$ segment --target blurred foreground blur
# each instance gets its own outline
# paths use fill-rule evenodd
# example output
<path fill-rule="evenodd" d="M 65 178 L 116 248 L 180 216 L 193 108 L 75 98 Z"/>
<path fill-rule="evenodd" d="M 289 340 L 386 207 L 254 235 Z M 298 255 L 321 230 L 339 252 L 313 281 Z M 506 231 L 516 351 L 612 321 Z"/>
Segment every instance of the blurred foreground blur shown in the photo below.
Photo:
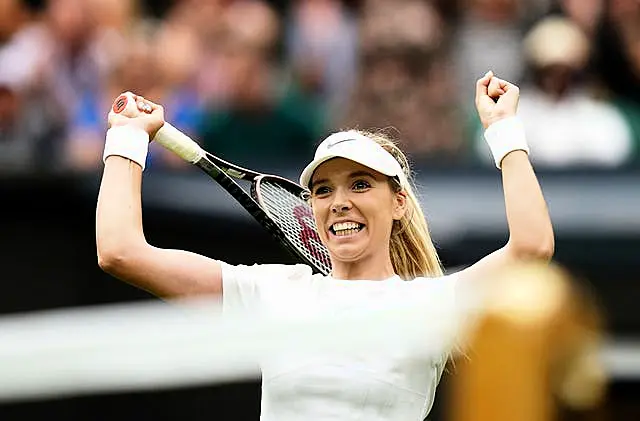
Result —
<path fill-rule="evenodd" d="M 555 265 L 546 266 L 525 263 L 497 274 L 487 298 L 487 308 L 464 336 L 466 355 L 452 368 L 450 392 L 445 412 L 445 419 L 453 421 L 547 421 L 569 419 L 570 414 L 589 414 L 588 420 L 601 420 L 610 419 L 602 413 L 607 397 L 609 378 L 599 354 L 606 337 L 605 326 L 600 307 L 591 294 L 568 273 Z"/>

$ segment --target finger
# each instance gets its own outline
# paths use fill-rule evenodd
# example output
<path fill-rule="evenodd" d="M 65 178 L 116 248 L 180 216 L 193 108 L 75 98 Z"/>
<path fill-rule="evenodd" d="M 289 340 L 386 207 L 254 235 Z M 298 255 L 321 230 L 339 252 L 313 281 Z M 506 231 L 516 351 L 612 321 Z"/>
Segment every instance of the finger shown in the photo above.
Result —
<path fill-rule="evenodd" d="M 509 82 L 505 82 L 504 88 L 505 92 L 500 98 L 500 102 L 503 103 L 506 108 L 511 110 L 514 114 L 517 110 L 519 101 L 519 87 Z"/>
<path fill-rule="evenodd" d="M 156 115 L 158 114 L 163 115 L 164 111 L 163 107 L 161 105 L 145 99 L 145 103 L 149 108 L 149 114 L 153 114 Z"/>
<path fill-rule="evenodd" d="M 135 100 L 138 110 L 142 111 L 143 112 L 149 113 L 152 111 L 152 107 L 146 99 L 142 96 L 136 95 Z"/>
<path fill-rule="evenodd" d="M 135 100 L 136 102 L 137 108 L 141 111 L 148 114 L 151 114 L 157 106 L 150 101 L 141 96 L 136 96 Z"/>
<path fill-rule="evenodd" d="M 518 90 L 518 87 L 512 83 L 508 82 L 504 80 L 501 80 L 500 83 L 500 88 L 501 88 L 506 92 L 510 90 Z"/>
<path fill-rule="evenodd" d="M 505 92 L 510 89 L 517 88 L 516 85 L 513 84 L 505 80 L 498 78 L 494 78 L 497 82 L 498 83 L 500 88 L 504 90 Z"/>
<path fill-rule="evenodd" d="M 511 91 L 516 94 L 519 93 L 519 88 L 514 84 L 504 80 L 498 78 L 494 78 L 495 82 L 496 89 L 502 90 L 505 93 Z"/>
<path fill-rule="evenodd" d="M 488 71 L 484 76 L 477 80 L 476 87 L 476 98 L 479 98 L 488 94 L 488 86 L 490 81 L 493 76 L 493 72 L 492 71 Z"/>
<path fill-rule="evenodd" d="M 153 109 L 149 104 L 142 102 L 139 104 L 141 111 L 142 111 L 148 114 L 152 113 Z"/>
<path fill-rule="evenodd" d="M 500 80 L 494 77 L 491 80 L 488 87 L 488 95 L 493 98 L 497 98 L 505 93 L 505 91 L 502 87 Z"/>
<path fill-rule="evenodd" d="M 157 104 L 141 96 L 138 96 L 137 99 L 140 110 L 151 117 L 155 121 L 162 121 L 162 124 L 164 124 L 165 118 L 164 113 L 164 109 L 161 104 Z M 157 130 L 150 134 L 154 137 Z"/>
<path fill-rule="evenodd" d="M 519 99 L 519 88 L 515 85 L 510 83 L 509 82 L 505 88 L 505 92 L 504 96 L 507 98 L 510 98 L 510 101 L 514 102 L 516 105 Z"/>

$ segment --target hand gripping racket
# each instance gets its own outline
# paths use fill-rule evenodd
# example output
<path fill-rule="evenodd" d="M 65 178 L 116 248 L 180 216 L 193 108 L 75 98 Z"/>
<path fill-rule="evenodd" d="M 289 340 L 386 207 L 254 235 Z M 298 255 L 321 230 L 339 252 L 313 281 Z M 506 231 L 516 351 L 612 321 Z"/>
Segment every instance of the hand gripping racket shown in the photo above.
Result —
<path fill-rule="evenodd" d="M 278 176 L 259 173 L 233 164 L 223 160 L 202 149 L 195 141 L 171 125 L 165 122 L 154 138 L 154 140 L 186 161 L 198 167 L 216 181 L 235 199 L 272 235 L 290 252 L 296 257 L 312 267 L 316 271 L 326 275 L 330 274 L 331 266 L 328 252 L 320 240 L 311 209 L 304 198 L 305 190 L 298 184 Z M 134 98 L 125 93 L 115 100 L 113 107 L 114 113 L 121 113 L 129 107 L 137 108 Z M 249 195 L 234 179 L 252 182 Z"/>

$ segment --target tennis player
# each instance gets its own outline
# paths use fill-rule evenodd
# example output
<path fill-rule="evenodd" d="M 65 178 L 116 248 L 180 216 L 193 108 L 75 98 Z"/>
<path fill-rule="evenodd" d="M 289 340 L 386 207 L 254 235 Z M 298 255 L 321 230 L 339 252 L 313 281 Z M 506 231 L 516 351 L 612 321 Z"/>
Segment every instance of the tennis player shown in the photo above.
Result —
<path fill-rule="evenodd" d="M 509 241 L 501 248 L 455 274 L 444 276 L 428 227 L 410 183 L 410 169 L 402 152 L 393 142 L 377 134 L 349 130 L 330 135 L 318 147 L 314 157 L 301 174 L 299 183 L 310 188 L 310 201 L 321 240 L 330 252 L 332 267 L 331 276 L 315 275 L 306 265 L 234 265 L 185 251 L 161 249 L 147 243 L 143 231 L 141 205 L 141 178 L 149 141 L 164 123 L 163 107 L 137 96 L 138 113 L 125 115 L 110 113 L 104 155 L 104 172 L 97 205 L 97 248 L 100 267 L 112 275 L 165 299 L 215 294 L 221 296 L 224 311 L 255 308 L 292 317 L 302 316 L 320 310 L 343 312 L 380 304 L 392 299 L 411 301 L 425 296 L 454 307 L 463 286 L 481 282 L 494 273 L 517 262 L 551 259 L 554 248 L 554 235 L 546 204 L 528 156 L 529 151 L 517 110 L 520 89 L 489 72 L 477 81 L 476 105 L 497 168 L 501 170 L 509 231 Z M 262 366 L 262 396 L 261 417 L 262 421 L 316 420 L 423 420 L 429 413 L 444 366 L 452 350 L 444 347 L 438 355 L 421 355 L 399 352 L 393 355 L 372 350 L 365 355 L 337 356 L 271 361 Z"/>

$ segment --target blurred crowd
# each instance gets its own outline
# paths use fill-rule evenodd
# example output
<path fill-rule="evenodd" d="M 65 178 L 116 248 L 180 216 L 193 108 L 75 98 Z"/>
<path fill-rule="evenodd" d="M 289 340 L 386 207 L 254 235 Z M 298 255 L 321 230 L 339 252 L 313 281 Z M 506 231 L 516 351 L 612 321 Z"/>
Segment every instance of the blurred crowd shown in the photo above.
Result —
<path fill-rule="evenodd" d="M 0 0 L 0 174 L 40 171 L 97 171 L 101 166 L 107 112 L 118 93 L 130 90 L 165 106 L 167 120 L 199 141 L 206 149 L 230 161 L 263 170 L 267 163 L 305 163 L 322 137 L 335 129 L 354 128 L 385 131 L 400 141 L 414 163 L 435 166 L 492 166 L 474 107 L 475 80 L 489 70 L 521 87 L 520 114 L 524 120 L 535 166 L 557 169 L 584 167 L 614 169 L 640 166 L 640 0 L 301 0 L 279 1 L 247 0 Z M 181 171 L 187 166 L 155 144 L 149 156 L 149 169 Z"/>

